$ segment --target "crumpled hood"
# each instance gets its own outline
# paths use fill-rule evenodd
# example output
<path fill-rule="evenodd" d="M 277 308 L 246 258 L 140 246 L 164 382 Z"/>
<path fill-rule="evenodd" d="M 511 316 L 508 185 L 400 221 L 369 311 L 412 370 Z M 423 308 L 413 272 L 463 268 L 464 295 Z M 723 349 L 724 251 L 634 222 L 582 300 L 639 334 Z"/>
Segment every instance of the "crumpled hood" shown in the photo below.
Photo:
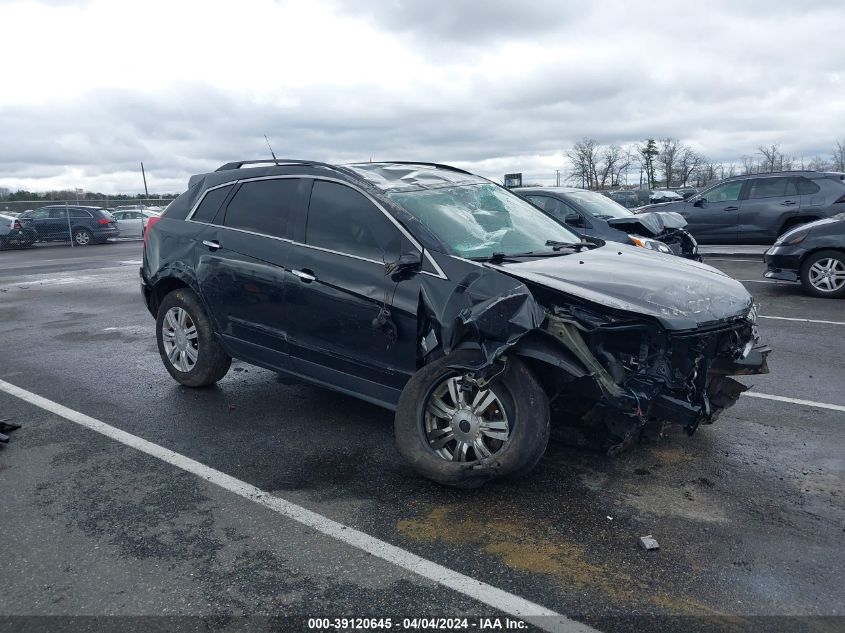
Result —
<path fill-rule="evenodd" d="M 666 211 L 648 211 L 643 213 L 621 218 L 615 218 L 607 220 L 608 225 L 627 232 L 631 232 L 648 237 L 656 237 L 668 230 L 683 228 L 688 224 L 685 218 L 678 213 Z"/>
<path fill-rule="evenodd" d="M 708 265 L 672 256 L 618 244 L 610 244 L 589 251 L 501 265 L 501 269 L 522 280 L 534 283 L 611 308 L 655 317 L 668 330 L 692 329 L 701 325 L 744 315 L 752 304 L 752 298 L 742 284 Z"/>

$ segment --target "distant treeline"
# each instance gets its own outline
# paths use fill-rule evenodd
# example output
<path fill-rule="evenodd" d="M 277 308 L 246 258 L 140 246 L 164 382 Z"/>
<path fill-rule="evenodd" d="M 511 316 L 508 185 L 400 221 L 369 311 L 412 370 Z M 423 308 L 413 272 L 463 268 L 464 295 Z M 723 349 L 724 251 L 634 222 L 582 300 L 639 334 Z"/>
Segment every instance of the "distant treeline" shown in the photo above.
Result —
<path fill-rule="evenodd" d="M 18 190 L 13 192 L 8 188 L 0 187 L 0 201 L 6 201 L 10 202 L 43 200 L 47 202 L 52 201 L 86 201 L 129 201 L 153 199 L 164 200 L 171 200 L 180 195 L 175 193 L 155 194 L 148 195 L 142 194 L 105 194 L 97 192 L 78 192 L 74 190 L 60 190 L 44 192 L 34 192 L 26 190 Z"/>
<path fill-rule="evenodd" d="M 675 138 L 649 139 L 626 146 L 613 144 L 603 145 L 591 138 L 585 137 L 563 153 L 571 167 L 566 178 L 573 185 L 599 190 L 633 184 L 653 188 L 660 186 L 671 187 L 702 186 L 730 176 L 800 169 L 845 172 L 845 140 L 836 140 L 827 156 L 799 157 L 788 154 L 776 143 L 758 147 L 756 151 L 741 157 L 739 161 L 714 161 Z"/>

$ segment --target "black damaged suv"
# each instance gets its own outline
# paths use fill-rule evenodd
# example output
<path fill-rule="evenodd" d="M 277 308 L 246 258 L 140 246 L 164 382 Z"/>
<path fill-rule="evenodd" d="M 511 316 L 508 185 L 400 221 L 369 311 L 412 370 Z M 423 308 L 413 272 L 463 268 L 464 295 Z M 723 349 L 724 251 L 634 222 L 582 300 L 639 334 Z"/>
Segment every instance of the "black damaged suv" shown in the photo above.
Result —
<path fill-rule="evenodd" d="M 610 453 L 625 447 L 648 425 L 680 424 L 691 433 L 734 403 L 745 387 L 727 376 L 765 372 L 768 348 L 757 344 L 756 309 L 744 286 L 706 265 L 602 240 L 586 243 L 526 201 L 491 181 L 449 166 L 423 163 L 369 163 L 338 166 L 306 161 L 232 162 L 211 173 L 192 177 L 188 189 L 148 226 L 141 272 L 143 295 L 156 323 L 157 345 L 166 368 L 179 383 L 194 387 L 208 386 L 225 377 L 233 357 L 333 389 L 395 410 L 395 437 L 399 452 L 418 473 L 444 484 L 471 488 L 497 476 L 526 474 L 544 454 L 552 424 L 596 433 Z"/>

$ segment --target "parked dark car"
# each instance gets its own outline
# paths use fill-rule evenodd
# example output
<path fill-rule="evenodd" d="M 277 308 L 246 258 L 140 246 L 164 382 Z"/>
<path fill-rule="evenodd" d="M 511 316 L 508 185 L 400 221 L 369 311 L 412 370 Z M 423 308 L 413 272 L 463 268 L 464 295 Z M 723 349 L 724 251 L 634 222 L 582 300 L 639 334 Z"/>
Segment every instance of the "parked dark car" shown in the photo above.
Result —
<path fill-rule="evenodd" d="M 795 171 L 740 176 L 727 179 L 684 201 L 643 207 L 642 211 L 666 210 L 678 212 L 688 220 L 687 228 L 700 243 L 725 243 L 772 244 L 776 238 L 795 226 L 835 215 L 845 210 L 845 174 L 808 171 Z"/>
<path fill-rule="evenodd" d="M 73 241 L 75 245 L 84 246 L 104 242 L 119 235 L 119 231 L 113 217 L 107 210 L 91 206 L 76 206 L 52 205 L 24 212 L 18 218 L 24 227 L 36 231 L 39 241 Z"/>
<path fill-rule="evenodd" d="M 767 265 L 766 278 L 790 281 L 800 281 L 805 291 L 812 296 L 831 298 L 845 298 L 845 211 L 831 218 L 816 221 L 796 227 L 779 237 L 773 246 L 767 250 L 764 257 Z"/>
<path fill-rule="evenodd" d="M 519 196 L 488 180 L 453 167 L 418 163 L 369 163 L 340 166 L 280 159 L 277 164 L 237 162 L 189 179 L 189 188 L 158 218 L 150 218 L 145 236 L 141 284 L 148 310 L 155 317 L 158 348 L 167 371 L 181 384 L 199 388 L 224 378 L 234 357 L 395 410 L 395 438 L 399 452 L 419 474 L 448 485 L 472 488 L 498 476 L 526 474 L 544 454 L 550 430 L 550 409 L 559 425 L 581 424 L 602 433 L 611 452 L 633 443 L 648 422 L 675 422 L 691 432 L 734 403 L 745 387 L 728 375 L 765 372 L 768 349 L 757 345 L 756 308 L 742 284 L 706 265 L 619 244 L 590 245 Z"/>
<path fill-rule="evenodd" d="M 574 188 L 548 187 L 519 189 L 513 190 L 525 197 L 549 215 L 580 234 L 681 256 L 701 261 L 696 241 L 684 228 L 686 221 L 676 213 L 658 212 L 637 215 L 600 193 Z"/>
<path fill-rule="evenodd" d="M 18 218 L 4 213 L 0 215 L 0 250 L 8 248 L 23 248 L 31 246 L 35 243 L 37 237 L 33 229 L 25 229 Z"/>
<path fill-rule="evenodd" d="M 601 193 L 621 205 L 629 209 L 639 208 L 650 203 L 650 190 L 634 189 L 632 190 L 625 190 L 603 191 Z"/>

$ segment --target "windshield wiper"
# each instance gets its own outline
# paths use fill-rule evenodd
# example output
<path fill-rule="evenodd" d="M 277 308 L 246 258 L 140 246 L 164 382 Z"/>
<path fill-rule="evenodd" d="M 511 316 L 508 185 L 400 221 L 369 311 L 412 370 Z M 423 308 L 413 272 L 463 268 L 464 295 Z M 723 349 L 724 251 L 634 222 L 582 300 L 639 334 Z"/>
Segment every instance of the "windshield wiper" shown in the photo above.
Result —
<path fill-rule="evenodd" d="M 493 263 L 500 263 L 507 258 L 514 257 L 511 255 L 507 255 L 502 252 L 495 252 L 487 256 L 471 257 L 467 258 L 473 261 L 487 261 Z"/>
<path fill-rule="evenodd" d="M 587 249 L 594 245 L 584 242 L 579 242 L 575 243 L 558 241 L 554 240 L 547 240 L 545 243 L 546 246 L 551 246 L 555 252 L 564 248 L 574 248 L 578 253 L 583 248 Z"/>

